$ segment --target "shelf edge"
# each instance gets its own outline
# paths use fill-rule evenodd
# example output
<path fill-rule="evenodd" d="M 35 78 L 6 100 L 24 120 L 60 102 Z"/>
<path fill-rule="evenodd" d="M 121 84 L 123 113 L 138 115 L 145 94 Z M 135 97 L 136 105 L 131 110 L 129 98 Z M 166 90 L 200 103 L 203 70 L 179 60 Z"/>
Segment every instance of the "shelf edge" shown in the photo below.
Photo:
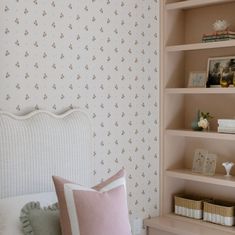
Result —
<path fill-rule="evenodd" d="M 235 136 L 234 134 L 230 134 L 214 132 L 195 131 L 191 130 L 183 130 L 171 129 L 167 129 L 166 132 L 166 134 L 171 135 L 182 137 L 202 138 L 214 139 L 227 140 L 235 140 Z"/>
<path fill-rule="evenodd" d="M 168 94 L 235 94 L 235 87 L 233 88 L 234 87 L 230 88 L 230 87 L 228 88 L 165 88 L 165 93 Z"/>
<path fill-rule="evenodd" d="M 198 182 L 211 184 L 225 186 L 235 188 L 235 177 L 227 178 L 222 178 L 225 177 L 221 174 L 217 174 L 214 176 L 208 176 L 200 174 L 192 173 L 191 170 L 183 169 L 180 169 L 176 170 L 166 170 L 165 172 L 166 176 L 175 178 L 193 181 Z"/>
<path fill-rule="evenodd" d="M 187 0 L 189 1 L 173 3 L 166 4 L 166 10 L 181 10 L 195 8 L 204 7 L 208 6 L 221 4 L 224 3 L 229 3 L 234 1 L 232 0 L 198 0 L 197 2 L 193 0 Z"/>
<path fill-rule="evenodd" d="M 186 51 L 199 50 L 214 49 L 218 48 L 233 47 L 235 46 L 235 40 L 231 40 L 227 41 L 217 42 L 201 43 L 183 44 L 179 45 L 165 46 L 166 52 L 175 52 Z"/>

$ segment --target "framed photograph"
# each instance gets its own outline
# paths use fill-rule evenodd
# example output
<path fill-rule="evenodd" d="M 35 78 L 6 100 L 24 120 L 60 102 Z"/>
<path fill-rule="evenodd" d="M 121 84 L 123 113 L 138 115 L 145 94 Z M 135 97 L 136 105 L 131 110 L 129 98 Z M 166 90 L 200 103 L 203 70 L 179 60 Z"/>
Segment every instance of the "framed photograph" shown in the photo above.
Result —
<path fill-rule="evenodd" d="M 193 71 L 195 72 L 190 72 L 188 81 L 188 85 L 189 89 L 191 87 L 206 87 L 206 83 L 207 77 L 206 72 L 202 71 Z"/>
<path fill-rule="evenodd" d="M 205 160 L 208 153 L 208 151 L 203 149 L 196 149 L 194 155 L 193 161 L 192 172 L 197 173 L 203 173 Z"/>
<path fill-rule="evenodd" d="M 204 162 L 203 173 L 205 175 L 213 176 L 215 173 L 217 159 L 217 155 L 215 154 L 208 153 L 205 158 Z"/>
<path fill-rule="evenodd" d="M 210 58 L 208 59 L 207 74 L 207 87 L 228 87 L 228 86 L 233 84 L 233 79 L 235 79 L 235 56 L 232 56 L 228 57 L 224 57 Z"/>

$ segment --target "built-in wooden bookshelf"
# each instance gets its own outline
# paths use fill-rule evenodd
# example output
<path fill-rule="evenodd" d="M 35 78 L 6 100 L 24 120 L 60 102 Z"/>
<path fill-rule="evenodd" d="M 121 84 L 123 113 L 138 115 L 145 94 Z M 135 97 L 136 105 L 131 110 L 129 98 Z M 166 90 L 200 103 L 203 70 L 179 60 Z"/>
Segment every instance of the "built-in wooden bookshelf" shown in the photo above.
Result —
<path fill-rule="evenodd" d="M 202 35 L 213 31 L 213 23 L 218 19 L 225 19 L 231 23 L 231 30 L 235 32 L 235 0 L 161 0 L 160 4 L 161 20 L 161 66 L 160 79 L 161 111 L 160 118 L 161 128 L 160 133 L 161 141 L 160 179 L 161 184 L 160 213 L 160 217 L 144 220 L 148 230 L 148 235 L 170 235 L 174 234 L 183 235 L 228 235 L 235 234 L 235 227 L 227 227 L 174 215 L 174 195 L 182 192 L 202 195 L 218 199 L 234 201 L 235 177 L 235 168 L 232 172 L 233 177 L 228 178 L 224 176 L 225 172 L 222 166 L 222 161 L 235 161 L 235 135 L 219 133 L 217 131 L 217 118 L 235 118 L 235 87 L 223 88 L 187 88 L 188 79 L 190 71 L 206 71 L 208 58 L 214 57 L 235 56 L 235 40 L 216 42 L 202 43 Z M 212 176 L 191 173 L 194 152 L 196 148 L 203 148 L 218 155 L 216 174 Z M 199 109 L 212 114 L 214 118 L 211 122 L 210 131 L 197 132 L 191 129 L 191 123 Z"/>

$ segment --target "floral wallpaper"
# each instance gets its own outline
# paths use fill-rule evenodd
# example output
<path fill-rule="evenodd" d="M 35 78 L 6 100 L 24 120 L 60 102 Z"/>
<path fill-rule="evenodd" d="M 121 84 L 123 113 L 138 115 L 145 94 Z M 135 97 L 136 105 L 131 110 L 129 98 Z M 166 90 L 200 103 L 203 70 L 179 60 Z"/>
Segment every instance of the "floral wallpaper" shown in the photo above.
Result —
<path fill-rule="evenodd" d="M 158 11 L 160 3 L 156 0 L 77 0 L 1 0 L 0 5 L 0 96 L 0 108 L 21 115 L 36 109 L 44 109 L 59 113 L 69 108 L 78 107 L 85 110 L 91 117 L 94 127 L 94 136 L 95 147 L 93 155 L 96 163 L 94 175 L 97 182 L 113 174 L 123 166 L 127 171 L 128 196 L 130 216 L 144 218 L 158 214 L 159 185 L 158 170 L 158 140 L 159 136 L 158 109 L 159 96 L 158 89 L 158 67 L 159 41 L 158 37 L 159 23 Z"/>

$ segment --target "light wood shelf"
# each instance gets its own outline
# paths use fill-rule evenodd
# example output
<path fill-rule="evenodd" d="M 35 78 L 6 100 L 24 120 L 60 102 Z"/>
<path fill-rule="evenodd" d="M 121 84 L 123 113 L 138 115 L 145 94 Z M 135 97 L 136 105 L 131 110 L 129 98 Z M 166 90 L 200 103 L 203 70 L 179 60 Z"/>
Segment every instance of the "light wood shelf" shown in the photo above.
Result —
<path fill-rule="evenodd" d="M 188 9 L 202 7 L 213 5 L 234 2 L 234 0 L 186 0 L 188 1 L 183 1 L 175 3 L 172 3 L 166 4 L 166 9 L 169 10 L 178 10 L 183 9 L 181 10 Z"/>
<path fill-rule="evenodd" d="M 176 215 L 172 213 L 173 214 L 169 214 L 155 218 L 147 219 L 144 221 L 144 225 L 164 231 L 165 231 L 171 234 L 184 235 L 206 235 L 210 234 L 217 235 L 228 235 L 235 234 L 235 227 L 230 227 L 222 226 L 206 222 L 202 220 L 198 220 L 184 217 Z"/>
<path fill-rule="evenodd" d="M 204 131 L 194 131 L 189 129 L 183 130 L 171 129 L 167 129 L 166 132 L 166 134 L 180 137 L 184 137 L 201 138 L 211 139 L 224 140 L 228 140 L 235 141 L 235 134 L 230 134 L 214 132 L 208 131 L 210 132 Z"/>
<path fill-rule="evenodd" d="M 221 174 L 216 174 L 213 176 L 206 176 L 201 174 L 191 173 L 193 172 L 189 169 L 177 169 L 173 170 L 166 170 L 166 176 L 180 179 L 189 180 L 199 182 L 212 184 L 217 185 L 225 186 L 235 188 L 235 177 L 227 177 Z"/>
<path fill-rule="evenodd" d="M 213 42 L 206 43 L 202 43 L 184 44 L 178 45 L 166 46 L 166 52 L 173 52 L 188 51 L 197 50 L 214 49 L 219 48 L 234 47 L 235 45 L 235 40 L 231 40 L 227 41 Z"/>
<path fill-rule="evenodd" d="M 235 94 L 235 87 L 227 88 L 166 88 L 165 91 L 166 94 Z"/>

